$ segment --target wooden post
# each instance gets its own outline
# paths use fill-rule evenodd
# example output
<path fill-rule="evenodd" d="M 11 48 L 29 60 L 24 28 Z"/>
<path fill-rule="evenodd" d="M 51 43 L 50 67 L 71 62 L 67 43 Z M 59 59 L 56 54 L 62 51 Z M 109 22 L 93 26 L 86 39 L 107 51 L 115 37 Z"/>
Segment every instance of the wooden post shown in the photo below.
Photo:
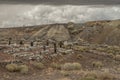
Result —
<path fill-rule="evenodd" d="M 43 49 L 45 52 L 46 48 L 46 47 L 47 46 L 43 45 Z"/>
<path fill-rule="evenodd" d="M 49 42 L 50 41 L 46 40 L 46 45 L 49 46 Z"/>
<path fill-rule="evenodd" d="M 34 46 L 34 42 L 33 41 L 29 44 L 32 46 Z"/>
<path fill-rule="evenodd" d="M 12 38 L 9 38 L 9 42 L 8 45 L 12 44 L 11 43 Z"/>
<path fill-rule="evenodd" d="M 53 43 L 54 47 L 54 53 L 57 53 L 57 47 L 56 42 Z"/>
<path fill-rule="evenodd" d="M 23 41 L 21 40 L 19 44 L 22 45 L 23 45 Z"/>
<path fill-rule="evenodd" d="M 72 44 L 71 45 L 70 43 L 69 48 L 72 49 Z"/>
<path fill-rule="evenodd" d="M 63 42 L 61 40 L 59 43 L 60 48 L 64 47 L 63 46 Z"/>

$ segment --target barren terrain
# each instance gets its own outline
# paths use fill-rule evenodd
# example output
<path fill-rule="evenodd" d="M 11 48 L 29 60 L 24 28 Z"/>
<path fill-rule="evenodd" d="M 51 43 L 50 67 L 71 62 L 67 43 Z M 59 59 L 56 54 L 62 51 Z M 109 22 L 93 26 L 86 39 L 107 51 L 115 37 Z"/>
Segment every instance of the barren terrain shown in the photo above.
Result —
<path fill-rule="evenodd" d="M 55 24 L 36 26 L 27 27 L 9 28 L 1 28 L 0 31 L 0 80 L 120 80 L 120 33 L 119 29 L 120 25 L 120 20 L 116 20 L 112 21 L 97 21 L 89 22 L 81 24 L 70 23 L 62 24 Z M 20 67 L 21 65 L 25 65 L 23 69 L 24 71 L 25 72 L 21 72 L 21 68 L 20 70 L 14 70 L 14 66 L 6 67 L 10 64 L 14 64 L 18 66 L 16 67 Z"/>

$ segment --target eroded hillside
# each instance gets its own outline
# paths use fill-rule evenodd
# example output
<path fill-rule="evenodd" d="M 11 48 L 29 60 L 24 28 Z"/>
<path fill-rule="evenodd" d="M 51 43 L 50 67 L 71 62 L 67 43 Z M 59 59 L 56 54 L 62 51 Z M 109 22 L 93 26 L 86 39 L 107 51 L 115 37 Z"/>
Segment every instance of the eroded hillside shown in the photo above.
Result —
<path fill-rule="evenodd" d="M 46 39 L 50 38 L 54 39 L 58 41 L 64 41 L 69 40 L 69 41 L 73 40 L 77 41 L 76 40 L 82 39 L 89 42 L 94 43 L 104 43 L 112 45 L 120 45 L 120 20 L 115 20 L 111 21 L 94 21 L 81 24 L 70 23 L 62 24 L 56 24 L 44 25 L 36 26 L 26 27 L 12 28 L 0 29 L 0 32 L 1 42 L 8 39 L 10 37 L 14 39 L 15 40 L 19 40 L 23 39 L 27 40 L 36 39 Z"/>

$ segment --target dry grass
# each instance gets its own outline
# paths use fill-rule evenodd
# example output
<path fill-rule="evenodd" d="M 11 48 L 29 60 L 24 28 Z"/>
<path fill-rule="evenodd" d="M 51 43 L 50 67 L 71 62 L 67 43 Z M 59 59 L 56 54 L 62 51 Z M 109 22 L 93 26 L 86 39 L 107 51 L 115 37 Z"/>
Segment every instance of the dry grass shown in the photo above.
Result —
<path fill-rule="evenodd" d="M 70 74 L 70 72 L 68 71 L 61 71 L 60 74 L 62 74 L 64 76 L 69 76 Z"/>
<path fill-rule="evenodd" d="M 61 64 L 56 63 L 52 63 L 51 66 L 52 68 L 57 69 L 61 69 Z"/>
<path fill-rule="evenodd" d="M 84 46 L 74 46 L 74 49 L 81 52 L 85 52 L 89 50 L 89 48 Z"/>
<path fill-rule="evenodd" d="M 9 71 L 11 72 L 15 72 L 19 70 L 19 68 L 17 64 L 7 64 L 5 68 Z"/>
<path fill-rule="evenodd" d="M 72 80 L 68 78 L 61 78 L 59 79 L 55 79 L 58 80 Z"/>
<path fill-rule="evenodd" d="M 20 73 L 25 74 L 27 74 L 29 70 L 28 66 L 26 65 L 21 65 L 19 66 L 20 70 Z"/>
<path fill-rule="evenodd" d="M 77 57 L 77 59 L 79 59 L 83 58 L 83 55 L 82 54 L 78 54 Z"/>
<path fill-rule="evenodd" d="M 91 77 L 87 77 L 80 79 L 81 80 L 97 80 L 95 78 Z"/>
<path fill-rule="evenodd" d="M 112 53 L 109 53 L 109 55 L 112 59 L 113 58 L 116 56 Z"/>
<path fill-rule="evenodd" d="M 6 69 L 11 72 L 19 72 L 23 74 L 26 74 L 28 71 L 29 70 L 27 65 L 19 65 L 19 66 L 16 64 L 8 64 L 7 66 L 6 64 Z"/>
<path fill-rule="evenodd" d="M 81 80 L 115 80 L 116 76 L 113 74 L 112 74 L 108 71 L 101 72 L 99 71 L 83 71 L 85 72 L 81 74 L 83 74 L 82 78 L 78 79 Z"/>
<path fill-rule="evenodd" d="M 98 79 L 103 80 L 115 80 L 115 75 L 112 74 L 108 72 L 104 72 L 98 75 Z"/>
<path fill-rule="evenodd" d="M 92 62 L 93 67 L 95 68 L 99 68 L 103 67 L 103 63 L 99 61 L 96 61 Z"/>
<path fill-rule="evenodd" d="M 116 55 L 115 58 L 115 60 L 119 60 L 120 62 L 120 55 Z"/>
<path fill-rule="evenodd" d="M 44 64 L 39 62 L 40 63 L 36 62 L 32 64 L 34 65 L 33 66 L 37 68 L 38 69 L 44 69 L 45 65 L 44 67 Z"/>
<path fill-rule="evenodd" d="M 103 48 L 99 47 L 95 49 L 99 51 L 101 52 L 103 52 L 107 51 Z"/>
<path fill-rule="evenodd" d="M 90 71 L 86 72 L 84 72 L 84 75 L 82 79 L 79 80 L 115 80 L 116 76 L 115 75 L 110 73 L 111 72 L 104 72 L 92 71 L 88 72 Z"/>
<path fill-rule="evenodd" d="M 66 64 L 62 65 L 62 70 L 80 70 L 81 68 L 81 64 L 79 63 L 64 63 Z"/>

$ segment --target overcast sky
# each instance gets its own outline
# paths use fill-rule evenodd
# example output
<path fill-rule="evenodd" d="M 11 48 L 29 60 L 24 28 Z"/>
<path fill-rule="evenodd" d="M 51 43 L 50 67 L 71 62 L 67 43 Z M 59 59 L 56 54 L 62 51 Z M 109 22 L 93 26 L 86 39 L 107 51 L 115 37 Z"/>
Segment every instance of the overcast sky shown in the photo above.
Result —
<path fill-rule="evenodd" d="M 59 23 L 74 22 L 79 23 L 88 21 L 101 20 L 109 20 L 120 19 L 120 0 L 0 0 L 0 27 L 11 27 L 27 25 L 35 25 L 44 24 Z"/>
<path fill-rule="evenodd" d="M 115 4 L 113 5 L 120 4 L 120 0 L 0 0 L 1 5 L 2 4 L 7 4 L 5 3 L 10 4 L 33 4 L 31 5 L 38 4 L 50 4 L 57 5 L 68 4 L 71 5 L 69 4 L 74 5 L 82 5 L 82 4 L 86 5 L 90 5 L 103 4 L 111 5 Z"/>

